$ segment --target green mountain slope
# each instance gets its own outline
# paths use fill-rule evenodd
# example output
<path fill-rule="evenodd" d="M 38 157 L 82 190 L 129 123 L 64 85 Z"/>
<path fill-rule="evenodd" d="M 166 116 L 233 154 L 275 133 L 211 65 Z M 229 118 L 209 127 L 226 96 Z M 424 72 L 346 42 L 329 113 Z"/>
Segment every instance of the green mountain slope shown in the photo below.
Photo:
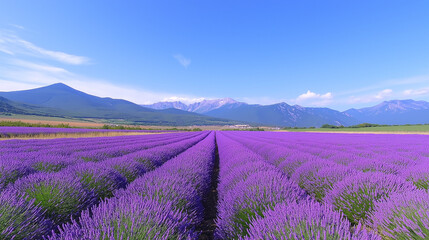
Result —
<path fill-rule="evenodd" d="M 0 92 L 0 96 L 6 98 L 11 101 L 22 105 L 13 111 L 21 109 L 24 113 L 32 114 L 31 112 L 38 113 L 35 115 L 72 117 L 81 118 L 116 119 L 126 120 L 128 122 L 147 125 L 221 125 L 238 123 L 234 121 L 205 116 L 197 114 L 190 114 L 180 110 L 170 111 L 160 111 L 147 108 L 141 106 L 125 100 L 96 97 L 74 89 L 64 84 L 59 83 L 52 85 L 35 89 L 21 91 L 5 92 Z"/>

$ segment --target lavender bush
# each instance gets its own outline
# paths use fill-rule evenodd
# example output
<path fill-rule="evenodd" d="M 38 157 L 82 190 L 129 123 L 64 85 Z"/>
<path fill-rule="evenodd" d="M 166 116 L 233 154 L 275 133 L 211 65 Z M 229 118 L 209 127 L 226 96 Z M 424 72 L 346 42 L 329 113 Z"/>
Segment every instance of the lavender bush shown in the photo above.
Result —
<path fill-rule="evenodd" d="M 402 171 L 400 175 L 406 179 L 408 181 L 409 181 L 413 182 L 416 187 L 420 189 L 423 189 L 428 190 L 429 188 L 429 165 L 428 163 L 425 163 L 421 164 L 409 167 Z"/>
<path fill-rule="evenodd" d="M 20 193 L 25 195 L 28 200 L 41 207 L 45 211 L 44 216 L 52 221 L 56 224 L 60 224 L 69 221 L 70 217 L 77 216 L 80 212 L 93 204 L 95 200 L 95 196 L 92 191 L 87 191 L 77 179 L 70 176 L 56 173 L 57 174 L 51 174 L 37 173 L 18 180 L 10 187 Z"/>
<path fill-rule="evenodd" d="M 148 199 L 136 194 L 130 194 L 122 197 L 110 199 L 101 203 L 96 207 L 83 212 L 78 222 L 74 221 L 61 227 L 58 234 L 55 233 L 47 239 L 53 240 L 90 239 L 185 239 L 189 236 L 187 215 L 174 208 L 173 203 L 169 201 L 161 201 Z"/>
<path fill-rule="evenodd" d="M 414 191 L 392 194 L 391 197 L 383 201 L 375 203 L 374 212 L 371 217 L 371 219 L 374 228 L 378 230 L 387 239 L 419 239 L 421 240 L 429 238 L 429 196 L 427 192 L 419 190 L 421 191 Z"/>
<path fill-rule="evenodd" d="M 18 179 L 20 178 L 28 175 L 35 172 L 35 169 L 32 168 L 26 163 L 14 160 L 10 161 L 0 160 L 0 191 L 4 189 L 5 187 L 14 182 Z"/>
<path fill-rule="evenodd" d="M 53 227 L 51 222 L 44 217 L 45 210 L 41 207 L 35 204 L 35 199 L 30 199 L 21 193 L 11 190 L 0 193 L 0 239 L 38 239 L 49 232 Z"/>
<path fill-rule="evenodd" d="M 62 173 L 65 174 L 69 174 L 71 178 L 79 180 L 83 187 L 90 191 L 94 192 L 97 198 L 100 199 L 108 198 L 113 196 L 113 191 L 126 186 L 127 180 L 121 175 L 117 172 L 112 169 L 107 167 L 102 164 L 91 162 L 83 163 L 72 166 Z"/>
<path fill-rule="evenodd" d="M 331 204 L 334 208 L 342 211 L 352 223 L 356 224 L 360 221 L 366 221 L 368 217 L 373 211 L 376 201 L 386 200 L 390 194 L 406 192 L 415 190 L 414 185 L 404 180 L 403 178 L 387 174 L 375 172 L 376 173 L 362 173 L 351 176 L 335 184 L 333 188 L 326 196 L 324 200 L 327 204 Z"/>
<path fill-rule="evenodd" d="M 353 235 L 350 230 L 351 227 L 350 222 L 345 219 L 341 213 L 335 211 L 326 205 L 322 205 L 313 201 L 307 200 L 299 203 L 293 202 L 282 203 L 264 213 L 264 217 L 255 220 L 249 230 L 249 236 L 243 239 L 291 239 L 314 240 L 312 239 L 335 240 L 351 239 L 372 240 L 381 239 L 377 234 L 361 229 L 356 229 Z"/>

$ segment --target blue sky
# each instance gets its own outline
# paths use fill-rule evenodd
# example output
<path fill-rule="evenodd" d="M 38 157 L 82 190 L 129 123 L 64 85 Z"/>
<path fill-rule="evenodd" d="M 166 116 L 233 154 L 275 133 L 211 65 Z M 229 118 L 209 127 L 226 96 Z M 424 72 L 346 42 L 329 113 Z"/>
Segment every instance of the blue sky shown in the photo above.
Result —
<path fill-rule="evenodd" d="M 325 106 L 340 110 L 355 107 L 370 106 L 389 99 L 429 99 L 429 1 L 191 1 L 3 1 L 0 10 L 0 91 L 26 89 L 58 82 L 63 82 L 75 88 L 95 95 L 122 98 L 144 104 L 165 100 L 182 100 L 188 103 L 202 99 L 229 97 L 251 103 L 269 104 L 283 101 L 304 106 Z"/>

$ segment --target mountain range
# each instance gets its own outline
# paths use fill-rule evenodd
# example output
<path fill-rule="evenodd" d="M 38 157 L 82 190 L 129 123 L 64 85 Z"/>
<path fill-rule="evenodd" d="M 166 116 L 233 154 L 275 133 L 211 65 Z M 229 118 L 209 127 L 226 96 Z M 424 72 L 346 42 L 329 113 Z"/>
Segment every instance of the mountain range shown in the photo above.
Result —
<path fill-rule="evenodd" d="M 320 108 L 304 107 L 297 105 L 290 105 L 286 103 L 280 103 L 269 105 L 248 104 L 243 102 L 239 102 L 229 98 L 213 100 L 206 100 L 188 105 L 181 102 L 160 102 L 150 105 L 144 105 L 149 108 L 160 109 L 177 108 L 192 112 L 197 112 L 208 116 L 257 123 L 265 125 L 278 126 L 286 126 L 307 127 L 312 126 L 319 127 L 324 124 L 339 125 L 349 126 L 361 123 L 369 123 L 395 125 L 396 124 L 422 124 L 429 123 L 429 102 L 423 101 L 417 101 L 409 99 L 405 100 L 397 100 L 385 101 L 375 106 L 358 109 L 350 109 L 342 112 L 327 108 Z"/>
<path fill-rule="evenodd" d="M 7 113 L 74 118 L 82 118 L 105 119 L 135 124 L 150 125 L 221 125 L 250 124 L 257 126 L 264 125 L 268 126 L 291 127 L 319 127 L 324 124 L 349 126 L 365 122 L 379 124 L 418 124 L 429 123 L 429 101 L 399 100 L 386 101 L 372 107 L 357 109 L 352 109 L 342 112 L 328 108 L 319 108 L 305 107 L 283 103 L 268 105 L 249 104 L 228 98 L 211 100 L 206 100 L 188 105 L 181 102 L 161 102 L 149 105 L 140 105 L 121 99 L 103 98 L 87 94 L 61 83 L 25 91 L 0 92 L 0 114 Z"/>
<path fill-rule="evenodd" d="M 420 124 L 429 123 L 429 102 L 423 101 L 416 101 L 408 99 L 406 100 L 396 100 L 386 101 L 379 104 L 375 106 L 366 108 L 358 109 L 350 109 L 344 112 L 347 114 L 361 122 L 365 122 L 381 124 L 387 124 L 391 125 L 400 124 Z"/>

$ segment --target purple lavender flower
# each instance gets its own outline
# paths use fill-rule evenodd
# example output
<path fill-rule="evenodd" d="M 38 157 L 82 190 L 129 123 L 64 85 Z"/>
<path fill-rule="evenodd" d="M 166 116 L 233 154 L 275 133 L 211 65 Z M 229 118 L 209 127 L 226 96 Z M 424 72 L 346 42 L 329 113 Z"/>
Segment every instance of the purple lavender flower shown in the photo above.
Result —
<path fill-rule="evenodd" d="M 249 231 L 249 235 L 242 239 L 297 239 L 310 240 L 314 239 L 335 240 L 351 239 L 372 240 L 382 239 L 375 234 L 360 229 L 356 232 L 354 237 L 350 230 L 351 224 L 345 219 L 341 213 L 335 211 L 327 205 L 323 205 L 310 200 L 298 202 L 287 202 L 280 204 L 264 213 L 264 217 L 260 217 L 253 221 Z"/>
<path fill-rule="evenodd" d="M 422 189 L 428 190 L 429 188 L 429 165 L 428 163 L 425 163 L 417 165 L 410 167 L 409 167 L 403 171 L 402 171 L 400 175 L 406 179 L 408 181 L 410 181 L 414 183 L 414 184 L 417 188 Z"/>
<path fill-rule="evenodd" d="M 346 166 L 341 165 L 333 163 L 327 160 L 319 160 L 315 161 L 310 161 L 305 163 L 298 168 L 293 175 L 291 179 L 298 183 L 298 185 L 302 188 L 311 196 L 320 202 L 324 198 L 327 192 L 331 190 L 334 184 L 344 178 L 358 173 L 358 171 Z"/>
<path fill-rule="evenodd" d="M 388 162 L 379 160 L 377 159 L 359 159 L 349 164 L 350 167 L 360 171 L 367 172 L 376 172 L 374 171 L 390 174 L 397 174 L 403 167 L 399 165 L 392 164 Z"/>
<path fill-rule="evenodd" d="M 222 184 L 218 187 L 218 191 L 220 195 L 219 197 L 221 198 L 225 195 L 227 195 L 230 190 L 234 190 L 236 186 L 239 182 L 245 181 L 249 176 L 257 172 L 269 171 L 270 170 L 278 171 L 275 167 L 271 165 L 261 161 L 252 161 L 236 167 L 232 169 L 234 170 L 228 174 L 222 172 Z"/>
<path fill-rule="evenodd" d="M 19 161 L 13 160 L 8 161 L 6 160 L 1 160 L 0 163 L 0 191 L 2 190 L 10 184 L 14 182 L 18 179 L 20 178 L 28 175 L 35 172 L 35 170 L 29 166 L 28 165 L 27 163 Z"/>
<path fill-rule="evenodd" d="M 404 180 L 403 178 L 393 175 L 376 172 L 369 173 L 360 173 L 346 178 L 334 185 L 332 190 L 327 194 L 324 200 L 327 204 L 331 204 L 334 208 L 342 211 L 352 223 L 356 224 L 360 221 L 366 221 L 368 217 L 372 212 L 374 207 L 375 202 L 388 198 L 390 194 L 410 191 L 416 189 L 414 185 Z"/>
<path fill-rule="evenodd" d="M 296 169 L 306 162 L 309 161 L 317 159 L 315 156 L 302 152 L 302 153 L 291 155 L 283 160 L 278 166 L 287 176 L 291 177 L 293 173 L 294 173 Z"/>
<path fill-rule="evenodd" d="M 295 181 L 300 187 L 307 191 L 313 189 L 311 189 L 313 184 L 317 181 L 317 174 L 320 169 L 324 167 L 334 168 L 338 166 L 339 165 L 328 160 L 320 159 L 318 160 L 309 161 L 303 164 L 295 170 L 291 177 L 291 180 Z"/>
<path fill-rule="evenodd" d="M 117 198 L 113 198 L 103 202 L 89 210 L 83 212 L 78 222 L 74 221 L 61 227 L 58 234 L 55 233 L 47 239 L 51 240 L 92 239 L 186 239 L 194 234 L 188 223 L 187 215 L 174 207 L 174 203 L 168 200 L 162 201 L 149 199 L 136 194 L 130 194 Z"/>
<path fill-rule="evenodd" d="M 137 194 L 143 197 L 152 199 L 160 202 L 165 201 L 171 202 L 175 208 L 180 210 L 189 214 L 188 220 L 194 224 L 197 224 L 201 221 L 203 208 L 201 204 L 201 198 L 194 187 L 188 184 L 183 184 L 180 178 L 175 176 L 165 175 L 161 172 L 156 171 L 147 174 L 141 178 L 138 179 L 129 185 L 126 189 L 115 192 L 115 197 L 122 197 L 131 194 Z"/>
<path fill-rule="evenodd" d="M 299 201 L 306 198 L 306 194 L 293 182 L 289 180 L 282 174 L 277 171 L 261 171 L 251 175 L 245 180 L 237 184 L 235 188 L 219 200 L 218 209 L 217 227 L 215 235 L 217 239 L 229 239 L 247 235 L 247 232 L 251 223 L 256 217 L 263 216 L 265 211 L 274 208 L 278 203 L 286 202 Z"/>
<path fill-rule="evenodd" d="M 12 190 L 5 190 L 0 195 L 0 239 L 38 239 L 49 232 L 53 226 L 50 221 L 44 218 L 44 210 L 36 204 L 34 199 L 31 200 L 22 194 Z"/>
<path fill-rule="evenodd" d="M 429 239 L 429 196 L 427 192 L 422 190 L 410 191 L 393 194 L 387 199 L 385 201 L 377 202 L 374 208 L 374 212 L 371 217 L 371 219 L 374 228 L 381 232 L 382 235 L 386 236 L 386 239 Z"/>

